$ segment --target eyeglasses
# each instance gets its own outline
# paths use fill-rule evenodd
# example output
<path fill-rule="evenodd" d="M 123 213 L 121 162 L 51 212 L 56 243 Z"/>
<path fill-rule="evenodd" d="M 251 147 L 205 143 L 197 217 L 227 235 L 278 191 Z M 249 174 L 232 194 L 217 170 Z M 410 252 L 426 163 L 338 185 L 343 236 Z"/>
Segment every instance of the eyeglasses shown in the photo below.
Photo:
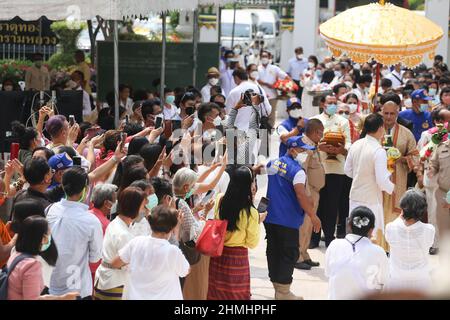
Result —
<path fill-rule="evenodd" d="M 351 113 L 348 111 L 342 111 L 342 110 L 337 113 L 339 114 L 344 114 L 348 115 Z"/>

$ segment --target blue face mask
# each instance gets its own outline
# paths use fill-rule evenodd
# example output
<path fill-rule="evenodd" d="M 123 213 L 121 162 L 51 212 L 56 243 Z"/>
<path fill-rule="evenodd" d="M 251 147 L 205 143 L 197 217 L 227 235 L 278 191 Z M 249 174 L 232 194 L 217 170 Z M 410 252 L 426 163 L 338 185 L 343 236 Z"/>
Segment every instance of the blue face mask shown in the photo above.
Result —
<path fill-rule="evenodd" d="M 168 96 L 167 96 L 165 100 L 166 102 L 167 103 L 173 105 L 175 100 L 175 96 L 174 95 L 170 95 Z"/>
<path fill-rule="evenodd" d="M 322 71 L 319 69 L 315 71 L 315 73 L 318 78 L 322 77 Z"/>
<path fill-rule="evenodd" d="M 40 251 L 43 252 L 45 251 L 50 247 L 52 239 L 50 234 L 49 236 L 48 234 L 48 242 L 46 244 L 42 244 L 41 247 Z"/>
<path fill-rule="evenodd" d="M 420 112 L 427 112 L 429 107 L 429 105 L 427 104 L 421 104 L 420 107 Z"/>
<path fill-rule="evenodd" d="M 147 197 L 148 203 L 146 204 L 146 208 L 151 211 L 152 209 L 158 205 L 158 196 L 157 198 L 156 194 L 152 194 Z"/>
<path fill-rule="evenodd" d="M 446 200 L 447 204 L 450 204 L 450 191 L 448 191 L 446 195 Z"/>
<path fill-rule="evenodd" d="M 190 188 L 192 189 L 185 195 L 185 200 L 189 199 L 193 194 L 194 192 L 194 188 Z"/>
<path fill-rule="evenodd" d="M 429 95 L 434 97 L 436 95 L 437 91 L 435 88 L 430 88 L 428 91 L 428 93 Z"/>
<path fill-rule="evenodd" d="M 337 105 L 333 104 L 329 104 L 326 109 L 326 113 L 331 116 L 335 115 L 337 110 Z"/>

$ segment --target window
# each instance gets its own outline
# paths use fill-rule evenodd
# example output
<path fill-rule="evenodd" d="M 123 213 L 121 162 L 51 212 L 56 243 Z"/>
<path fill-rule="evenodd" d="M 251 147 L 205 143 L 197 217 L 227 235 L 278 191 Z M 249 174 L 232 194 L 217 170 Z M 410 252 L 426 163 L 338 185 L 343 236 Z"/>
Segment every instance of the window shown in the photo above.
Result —
<path fill-rule="evenodd" d="M 267 22 L 262 22 L 258 27 L 258 31 L 262 31 L 265 35 L 274 35 L 274 28 L 273 23 Z"/>
<path fill-rule="evenodd" d="M 237 23 L 235 25 L 234 36 L 236 37 L 251 38 L 251 25 L 247 24 L 243 24 Z M 233 29 L 233 23 L 222 23 L 221 26 L 221 36 L 226 37 L 232 37 Z"/>

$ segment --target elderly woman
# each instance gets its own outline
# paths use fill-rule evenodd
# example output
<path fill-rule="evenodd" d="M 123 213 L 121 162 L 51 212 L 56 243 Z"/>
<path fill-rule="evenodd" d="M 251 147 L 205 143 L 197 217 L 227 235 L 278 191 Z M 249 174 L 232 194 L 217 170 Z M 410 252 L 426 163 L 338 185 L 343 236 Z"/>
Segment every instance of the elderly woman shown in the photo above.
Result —
<path fill-rule="evenodd" d="M 386 225 L 385 237 L 390 247 L 390 257 L 389 261 L 390 275 L 387 288 L 391 290 L 407 289 L 425 291 L 429 290 L 432 284 L 430 272 L 429 258 L 428 254 L 434 240 L 435 228 L 430 224 L 422 223 L 420 220 L 427 211 L 427 205 L 425 195 L 421 192 L 415 189 L 409 189 L 403 196 L 400 201 L 400 205 L 402 212 L 398 219 Z"/>
<path fill-rule="evenodd" d="M 191 272 L 186 279 L 183 288 L 183 294 L 185 299 L 190 300 L 206 300 L 208 288 L 208 274 L 209 258 L 201 255 L 200 260 L 194 258 L 196 255 L 192 248 L 200 235 L 204 226 L 204 218 L 200 213 L 201 211 L 208 212 L 213 208 L 215 202 L 211 201 L 205 206 L 199 204 L 194 207 L 193 195 L 203 193 L 214 188 L 220 179 L 226 167 L 226 157 L 222 162 L 221 167 L 214 178 L 210 183 L 202 183 L 203 180 L 212 172 L 213 168 L 207 171 L 200 176 L 194 171 L 188 168 L 183 168 L 177 171 L 173 179 L 173 190 L 176 197 L 176 208 L 182 212 L 183 217 L 180 228 L 179 237 L 180 249 L 181 247 L 192 267 Z M 171 242 L 175 242 L 173 238 Z"/>
<path fill-rule="evenodd" d="M 126 279 L 126 269 L 113 269 L 110 263 L 118 254 L 119 250 L 123 248 L 127 243 L 136 236 L 132 231 L 132 225 L 135 220 L 144 209 L 146 202 L 145 194 L 140 188 L 134 187 L 128 187 L 121 192 L 118 197 L 118 216 L 109 224 L 104 237 L 102 253 L 102 262 L 96 272 L 94 284 L 94 297 L 98 300 L 121 300 L 124 286 Z"/>

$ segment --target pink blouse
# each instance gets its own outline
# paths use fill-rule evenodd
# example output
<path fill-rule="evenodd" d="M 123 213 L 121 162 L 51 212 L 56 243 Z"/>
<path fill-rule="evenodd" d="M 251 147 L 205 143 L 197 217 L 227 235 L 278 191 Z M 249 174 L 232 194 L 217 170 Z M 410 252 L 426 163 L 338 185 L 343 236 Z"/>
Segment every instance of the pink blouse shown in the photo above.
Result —
<path fill-rule="evenodd" d="M 19 263 L 14 269 L 8 279 L 8 300 L 37 300 L 44 288 L 43 277 L 42 275 L 41 264 L 36 258 L 26 258 Z M 21 254 L 16 251 L 9 259 L 7 265 L 9 267 L 15 258 Z"/>

